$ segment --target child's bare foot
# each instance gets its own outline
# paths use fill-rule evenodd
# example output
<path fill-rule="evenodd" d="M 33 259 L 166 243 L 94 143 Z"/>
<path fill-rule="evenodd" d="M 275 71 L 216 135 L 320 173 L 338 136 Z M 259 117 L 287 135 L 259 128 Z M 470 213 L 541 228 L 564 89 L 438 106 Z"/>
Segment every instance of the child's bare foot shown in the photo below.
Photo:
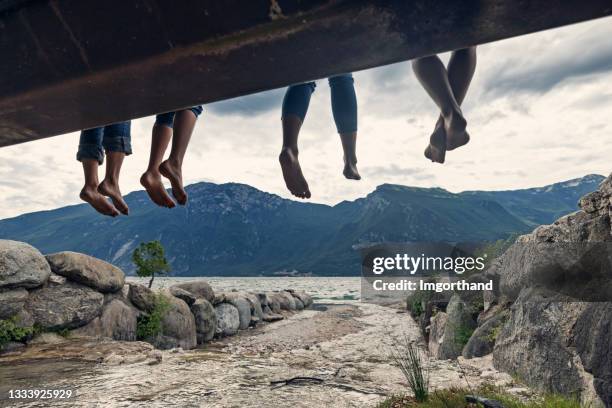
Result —
<path fill-rule="evenodd" d="M 297 154 L 298 153 L 287 147 L 283 147 L 279 156 L 279 160 L 286 185 L 290 192 L 295 196 L 302 198 L 310 198 L 311 196 L 308 185 L 304 177 L 298 160 Z"/>
<path fill-rule="evenodd" d="M 348 179 L 356 180 L 360 180 L 361 178 L 360 174 L 358 173 L 357 166 L 356 167 L 357 162 L 356 158 L 349 160 L 348 161 L 346 157 L 344 159 L 345 167 L 344 165 L 343 175 Z"/>
<path fill-rule="evenodd" d="M 171 208 L 175 207 L 175 203 L 167 193 L 162 181 L 160 173 L 148 170 L 140 177 L 140 182 L 147 192 L 151 200 L 156 204 L 162 207 Z"/>
<path fill-rule="evenodd" d="M 166 160 L 160 164 L 159 169 L 160 173 L 170 181 L 173 195 L 177 201 L 181 205 L 185 205 L 188 199 L 187 194 L 183 187 L 182 176 L 182 171 L 180 165 L 169 160 Z"/>
<path fill-rule="evenodd" d="M 466 130 L 467 122 L 460 111 L 452 111 L 448 117 L 444 117 L 444 129 L 446 133 L 446 142 L 447 150 L 452 150 L 469 142 L 469 136 Z"/>
<path fill-rule="evenodd" d="M 129 214 L 129 209 L 122 196 L 119 188 L 118 184 L 109 180 L 105 178 L 100 184 L 97 189 L 100 194 L 104 196 L 110 197 L 116 209 L 120 211 L 122 214 L 127 215 Z"/>
<path fill-rule="evenodd" d="M 439 120 L 434 131 L 430 137 L 430 143 L 425 150 L 424 154 L 426 158 L 427 158 L 433 162 L 444 163 L 445 159 L 446 147 L 447 142 L 446 133 L 444 127 L 444 120 Z"/>
<path fill-rule="evenodd" d="M 94 186 L 85 186 L 81 191 L 79 196 L 81 200 L 85 201 L 89 204 L 98 212 L 104 215 L 114 217 L 119 215 L 119 211 L 101 194 L 97 190 Z"/>

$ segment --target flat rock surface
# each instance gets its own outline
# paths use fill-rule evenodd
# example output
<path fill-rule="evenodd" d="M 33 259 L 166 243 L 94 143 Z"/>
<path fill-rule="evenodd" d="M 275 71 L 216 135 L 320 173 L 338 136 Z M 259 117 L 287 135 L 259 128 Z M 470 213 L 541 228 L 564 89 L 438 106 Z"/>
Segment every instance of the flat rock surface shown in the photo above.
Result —
<path fill-rule="evenodd" d="M 355 302 L 350 304 L 314 305 L 313 309 L 297 313 L 285 312 L 286 318 L 282 321 L 243 331 L 236 336 L 207 344 L 204 348 L 182 352 L 164 351 L 162 363 L 153 365 L 147 360 L 121 364 L 102 363 L 83 367 L 76 361 L 71 372 L 65 360 L 58 360 L 59 356 L 26 367 L 37 372 L 26 376 L 11 367 L 38 356 L 40 349 L 0 358 L 0 395 L 5 395 L 2 389 L 19 381 L 20 387 L 77 388 L 78 397 L 70 402 L 70 406 L 149 407 L 181 406 L 186 407 L 220 407 L 241 406 L 276 407 L 282 406 L 301 407 L 373 407 L 389 393 L 405 392 L 407 386 L 399 369 L 390 364 L 388 357 L 393 338 L 405 335 L 416 341 L 421 341 L 417 326 L 408 315 L 392 308 Z M 510 376 L 494 370 L 490 357 L 457 362 L 428 360 L 432 387 L 439 388 L 466 384 L 466 380 L 474 387 L 485 381 L 509 388 L 516 387 Z M 298 376 L 318 377 L 324 382 L 298 385 L 271 385 L 270 381 L 285 380 Z M 45 401 L 46 406 L 62 406 L 55 401 Z M 66 345 L 54 345 L 50 350 L 56 352 Z M 32 402 L 22 406 L 36 407 L 44 405 Z M 90 348 L 95 352 L 102 351 L 92 344 Z M 42 378 L 41 382 L 32 382 L 32 378 Z"/>

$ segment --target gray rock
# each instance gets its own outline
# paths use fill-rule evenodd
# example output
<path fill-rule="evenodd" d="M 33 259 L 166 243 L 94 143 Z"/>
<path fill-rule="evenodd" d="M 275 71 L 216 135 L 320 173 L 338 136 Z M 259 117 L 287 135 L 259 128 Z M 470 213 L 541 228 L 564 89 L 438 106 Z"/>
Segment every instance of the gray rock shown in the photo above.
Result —
<path fill-rule="evenodd" d="M 295 304 L 296 306 L 296 310 L 300 311 L 304 309 L 305 308 L 304 305 L 300 299 L 296 297 L 294 297 Z"/>
<path fill-rule="evenodd" d="M 594 375 L 593 384 L 598 395 L 607 408 L 612 406 L 612 302 L 590 303 L 578 318 L 573 330 L 573 337 L 577 353 L 580 357 L 585 370 Z"/>
<path fill-rule="evenodd" d="M 286 300 L 287 308 L 287 310 L 289 310 L 293 311 L 297 309 L 296 302 L 295 304 L 295 299 L 289 292 L 285 291 L 282 291 L 278 294 Z M 281 307 L 282 309 L 282 305 L 281 303 Z"/>
<path fill-rule="evenodd" d="M 152 290 L 147 287 L 143 285 L 135 284 L 130 284 L 129 286 L 128 297 L 131 302 L 135 306 L 139 309 L 148 313 L 152 311 L 155 305 L 156 299 L 155 294 Z"/>
<path fill-rule="evenodd" d="M 478 310 L 469 302 L 464 300 L 458 295 L 454 294 L 451 298 L 446 309 L 447 319 L 443 337 L 437 353 L 439 359 L 454 359 L 461 355 L 463 348 L 471 335 L 477 326 L 476 319 Z"/>
<path fill-rule="evenodd" d="M 307 308 L 312 305 L 313 302 L 312 297 L 305 292 L 303 291 L 288 290 L 292 295 L 300 300 L 304 306 L 304 308 Z"/>
<path fill-rule="evenodd" d="M 0 319 L 7 319 L 12 317 L 16 315 L 19 311 L 23 309 L 24 304 L 28 297 L 28 291 L 22 288 L 12 290 L 4 291 L 0 291 Z"/>
<path fill-rule="evenodd" d="M 470 359 L 476 357 L 481 357 L 489 354 L 493 352 L 496 339 L 501 329 L 507 318 L 507 314 L 502 312 L 497 315 L 486 320 L 476 329 L 463 349 L 462 354 L 464 358 Z"/>
<path fill-rule="evenodd" d="M 228 303 L 222 303 L 214 307 L 217 320 L 216 323 L 216 335 L 220 337 L 230 336 L 236 334 L 240 326 L 239 310 L 234 306 Z"/>
<path fill-rule="evenodd" d="M 32 289 L 40 286 L 44 284 L 48 278 L 51 272 L 50 268 L 43 255 L 35 248 L 25 243 L 7 240 L 0 240 L 0 289 L 23 288 Z"/>
<path fill-rule="evenodd" d="M 50 286 L 32 291 L 25 303 L 25 309 L 33 318 L 35 323 L 48 330 L 71 329 L 85 325 L 100 315 L 103 306 L 104 296 L 100 293 L 86 286 L 70 282 L 65 283 L 67 284 L 55 286 Z"/>
<path fill-rule="evenodd" d="M 104 306 L 101 316 L 96 318 L 86 325 L 73 331 L 74 336 L 86 336 L 98 338 L 110 338 L 115 340 L 132 341 L 136 341 L 137 319 L 139 315 L 139 311 L 120 300 L 114 299 Z"/>
<path fill-rule="evenodd" d="M 202 298 L 195 301 L 191 306 L 191 311 L 195 319 L 197 339 L 197 344 L 202 344 L 213 339 L 216 329 L 217 319 L 214 307 L 205 299 Z"/>
<path fill-rule="evenodd" d="M 248 328 L 251 322 L 251 306 L 249 302 L 243 294 L 231 292 L 230 293 L 225 293 L 226 304 L 227 303 L 231 304 L 236 307 L 239 313 L 239 318 L 240 322 L 239 329 L 242 330 Z"/>
<path fill-rule="evenodd" d="M 573 354 L 567 347 L 569 335 L 565 328 L 570 327 L 576 315 L 583 306 L 578 303 L 570 303 L 561 299 L 553 300 L 543 297 L 529 289 L 525 289 L 511 308 L 510 316 L 497 336 L 493 353 L 493 361 L 496 368 L 517 376 L 527 384 L 542 391 L 559 393 L 568 395 L 578 390 L 581 382 L 580 373 L 574 362 Z"/>
<path fill-rule="evenodd" d="M 276 314 L 280 314 L 281 310 L 281 302 L 280 302 L 278 294 L 273 292 L 269 292 L 269 293 L 264 294 L 266 301 L 267 306 L 271 309 L 272 312 Z"/>
<path fill-rule="evenodd" d="M 161 324 L 162 328 L 160 334 L 151 339 L 145 339 L 159 349 L 168 349 L 180 347 L 186 350 L 194 348 L 197 344 L 197 340 L 195 318 L 187 304 L 182 300 L 171 295 L 169 291 L 163 291 L 161 294 L 168 303 L 168 307 L 163 315 Z"/>
<path fill-rule="evenodd" d="M 84 254 L 67 251 L 48 255 L 46 257 L 54 273 L 65 277 L 71 281 L 85 285 L 95 289 L 103 293 L 109 293 L 119 291 L 124 286 L 125 276 L 122 270 L 111 264 L 96 258 Z"/>
<path fill-rule="evenodd" d="M 203 298 L 212 303 L 214 302 L 215 296 L 214 292 L 212 288 L 206 281 L 202 280 L 193 281 L 179 284 L 173 286 L 187 291 L 193 294 L 197 298 Z"/>
<path fill-rule="evenodd" d="M 61 285 L 66 283 L 67 282 L 67 278 L 65 277 L 52 272 L 49 277 L 48 281 L 47 282 L 48 285 Z"/>
<path fill-rule="evenodd" d="M 263 317 L 263 311 L 261 303 L 258 296 L 254 294 L 250 293 L 245 294 L 245 296 L 249 302 L 251 307 L 251 314 L 256 320 L 261 321 Z"/>
<path fill-rule="evenodd" d="M 440 358 L 439 355 L 439 349 L 441 344 L 442 344 L 448 316 L 445 312 L 439 312 L 430 319 L 429 333 L 428 348 L 431 355 L 436 358 Z"/>
<path fill-rule="evenodd" d="M 265 322 L 274 322 L 279 321 L 284 319 L 284 316 L 280 314 L 272 313 L 264 313 L 262 320 Z"/>
<path fill-rule="evenodd" d="M 173 286 L 169 288 L 169 292 L 174 296 L 186 302 L 189 306 L 193 305 L 196 300 L 196 298 L 192 293 L 178 287 L 174 286 Z"/>

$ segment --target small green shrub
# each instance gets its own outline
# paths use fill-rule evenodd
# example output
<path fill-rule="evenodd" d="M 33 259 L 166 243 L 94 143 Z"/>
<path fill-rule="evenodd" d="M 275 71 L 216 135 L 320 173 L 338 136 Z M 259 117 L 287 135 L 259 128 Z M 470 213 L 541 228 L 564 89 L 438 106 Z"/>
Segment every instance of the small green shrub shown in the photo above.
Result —
<path fill-rule="evenodd" d="M 9 342 L 21 342 L 26 340 L 30 336 L 34 333 L 34 329 L 31 327 L 19 327 L 16 322 L 16 318 L 12 318 L 4 320 L 0 320 L 0 350 Z"/>
<path fill-rule="evenodd" d="M 136 334 L 138 340 L 144 340 L 148 338 L 154 337 L 160 333 L 162 329 L 162 319 L 164 314 L 170 306 L 169 302 L 161 293 L 155 296 L 155 303 L 152 311 L 148 314 L 144 314 L 138 317 L 137 322 L 137 330 Z"/>
<path fill-rule="evenodd" d="M 416 401 L 422 402 L 428 400 L 429 390 L 429 376 L 428 369 L 425 367 L 421 352 L 418 348 L 405 334 L 401 339 L 394 341 L 392 346 L 390 358 L 401 370 L 413 394 Z"/>
<path fill-rule="evenodd" d="M 465 346 L 468 342 L 472 335 L 474 331 L 474 329 L 466 326 L 459 326 L 455 331 L 454 339 L 456 344 L 461 347 Z"/>

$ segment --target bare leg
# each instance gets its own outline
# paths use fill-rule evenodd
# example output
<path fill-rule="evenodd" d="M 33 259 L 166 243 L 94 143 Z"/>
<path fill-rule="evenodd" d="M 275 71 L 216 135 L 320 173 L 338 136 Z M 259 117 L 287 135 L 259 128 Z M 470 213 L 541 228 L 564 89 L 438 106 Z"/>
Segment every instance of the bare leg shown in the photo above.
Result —
<path fill-rule="evenodd" d="M 153 202 L 162 207 L 173 208 L 175 204 L 168 194 L 163 184 L 159 167 L 163 159 L 166 150 L 172 137 L 172 129 L 164 125 L 155 124 L 153 127 L 150 157 L 148 167 L 145 173 L 141 176 L 140 181 L 141 185 L 145 188 L 149 196 Z"/>
<path fill-rule="evenodd" d="M 360 180 L 361 178 L 358 172 L 357 168 L 356 145 L 357 133 L 340 134 L 344 155 L 344 161 L 345 165 L 344 167 L 343 174 L 347 179 Z"/>
<path fill-rule="evenodd" d="M 114 205 L 119 211 L 125 215 L 128 215 L 129 209 L 121 194 L 119 186 L 119 176 L 125 153 L 121 152 L 107 151 L 106 154 L 107 159 L 106 164 L 106 170 L 105 177 L 98 187 L 98 192 L 103 195 L 111 198 Z"/>
<path fill-rule="evenodd" d="M 432 56 L 414 60 L 412 64 L 415 74 L 425 89 L 440 109 L 444 124 L 444 131 L 447 138 L 456 139 L 465 138 L 467 122 L 463 117 L 459 104 L 454 95 L 449 80 L 448 74 L 441 60 L 436 56 Z M 441 136 L 441 132 L 435 132 L 430 139 L 430 150 L 424 153 L 433 161 L 443 163 L 446 151 L 446 141 Z"/>
<path fill-rule="evenodd" d="M 298 147 L 297 143 L 302 121 L 299 116 L 291 114 L 282 117 L 283 133 L 283 144 L 279 159 L 281 166 L 284 179 L 287 187 L 293 195 L 302 198 L 310 198 L 311 196 L 308 185 L 303 175 L 298 159 Z"/>
<path fill-rule="evenodd" d="M 160 164 L 159 170 L 162 175 L 170 180 L 172 188 L 172 193 L 179 204 L 185 205 L 188 198 L 183 186 L 182 175 L 182 165 L 190 139 L 194 129 L 197 118 L 195 114 L 190 110 L 185 110 L 177 112 L 174 121 L 174 134 L 172 138 L 172 146 L 170 155 L 168 159 Z"/>
<path fill-rule="evenodd" d="M 457 103 L 461 106 L 465 98 L 475 71 L 477 59 L 476 50 L 476 46 L 454 51 L 452 54 L 447 67 L 449 82 Z M 469 143 L 469 135 L 465 132 L 463 137 L 455 138 L 446 138 L 447 150 L 449 151 Z M 440 114 L 434 133 L 439 129 L 443 129 L 444 119 Z"/>
<path fill-rule="evenodd" d="M 85 179 L 85 184 L 80 193 L 80 198 L 91 205 L 95 210 L 102 214 L 114 217 L 119 215 L 119 211 L 101 194 L 97 191 L 98 183 L 98 161 L 94 159 L 83 159 L 82 163 Z"/>

